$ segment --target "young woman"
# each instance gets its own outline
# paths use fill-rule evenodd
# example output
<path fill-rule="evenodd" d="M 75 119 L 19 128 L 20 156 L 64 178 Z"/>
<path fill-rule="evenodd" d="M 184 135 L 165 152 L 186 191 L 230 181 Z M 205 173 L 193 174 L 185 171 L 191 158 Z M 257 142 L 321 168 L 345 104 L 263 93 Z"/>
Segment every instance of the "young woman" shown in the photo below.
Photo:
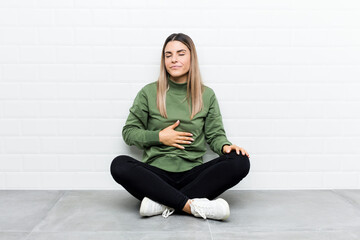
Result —
<path fill-rule="evenodd" d="M 248 173 L 250 168 L 249 155 L 245 149 L 231 143 L 226 136 L 217 99 L 213 90 L 202 83 L 195 46 L 191 38 L 183 33 L 169 35 L 164 44 L 161 55 L 160 75 L 157 81 L 148 84 L 139 91 L 134 101 L 122 132 L 123 139 L 129 145 L 134 145 L 144 150 L 141 162 L 127 155 L 118 156 L 111 162 L 111 173 L 114 180 L 125 188 L 128 192 L 141 201 L 140 210 L 140 216 L 146 216 L 162 215 L 166 218 L 175 211 L 188 213 L 198 217 L 220 220 L 226 219 L 230 214 L 229 204 L 222 198 L 215 198 L 241 181 Z M 204 163 L 202 158 L 206 151 L 206 142 L 219 157 Z"/>

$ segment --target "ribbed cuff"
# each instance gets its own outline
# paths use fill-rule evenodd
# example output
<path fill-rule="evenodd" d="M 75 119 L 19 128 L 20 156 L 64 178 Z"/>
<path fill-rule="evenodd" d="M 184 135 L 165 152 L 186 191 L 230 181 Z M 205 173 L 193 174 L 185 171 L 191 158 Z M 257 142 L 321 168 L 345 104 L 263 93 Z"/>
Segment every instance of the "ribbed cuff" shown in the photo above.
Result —
<path fill-rule="evenodd" d="M 161 144 L 161 142 L 159 140 L 159 134 L 160 130 L 155 130 L 157 131 L 147 131 L 145 135 L 145 139 L 148 144 L 153 145 L 157 144 Z"/>

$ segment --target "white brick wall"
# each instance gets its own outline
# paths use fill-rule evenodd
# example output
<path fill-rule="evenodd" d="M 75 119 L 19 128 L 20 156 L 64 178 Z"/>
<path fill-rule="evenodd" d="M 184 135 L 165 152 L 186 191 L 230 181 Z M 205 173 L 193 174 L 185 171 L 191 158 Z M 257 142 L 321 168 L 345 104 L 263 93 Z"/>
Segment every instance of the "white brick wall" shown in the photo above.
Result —
<path fill-rule="evenodd" d="M 139 159 L 142 151 L 125 145 L 121 136 L 121 131 L 134 97 L 142 86 L 157 79 L 162 45 L 171 33 L 182 32 L 191 36 L 197 47 L 202 75 L 206 84 L 214 89 L 218 97 L 228 137 L 234 143 L 245 148 L 251 155 L 251 172 L 235 189 L 305 189 L 360 188 L 360 31 L 360 2 L 356 0 L 269 0 L 220 1 L 212 0 L 184 1 L 177 5 L 172 1 L 56 0 L 1 0 L 0 8 L 0 189 L 120 189 L 110 175 L 109 166 L 114 157 L 121 154 L 129 154 Z M 209 151 L 205 156 L 206 161 L 217 156 Z"/>

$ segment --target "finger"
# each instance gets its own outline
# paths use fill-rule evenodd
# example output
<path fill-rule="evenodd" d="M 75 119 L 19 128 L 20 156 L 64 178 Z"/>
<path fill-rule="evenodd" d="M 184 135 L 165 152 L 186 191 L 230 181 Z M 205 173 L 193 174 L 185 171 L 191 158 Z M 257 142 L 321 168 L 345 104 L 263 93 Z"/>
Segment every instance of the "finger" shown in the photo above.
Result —
<path fill-rule="evenodd" d="M 179 125 L 180 121 L 178 120 L 172 125 L 169 126 L 173 129 L 174 129 Z"/>
<path fill-rule="evenodd" d="M 176 139 L 176 143 L 183 144 L 191 144 L 192 142 L 191 141 L 177 140 Z"/>
<path fill-rule="evenodd" d="M 181 149 L 185 149 L 186 148 L 182 146 L 177 144 L 173 144 L 174 147 Z"/>
<path fill-rule="evenodd" d="M 190 137 L 181 137 L 181 136 L 177 138 L 180 140 L 185 140 L 190 141 L 194 141 L 194 139 Z"/>
<path fill-rule="evenodd" d="M 193 136 L 193 134 L 188 132 L 178 132 L 178 135 L 181 136 Z"/>
<path fill-rule="evenodd" d="M 245 154 L 245 155 L 249 157 L 249 153 L 245 150 L 243 148 L 243 150 Z"/>

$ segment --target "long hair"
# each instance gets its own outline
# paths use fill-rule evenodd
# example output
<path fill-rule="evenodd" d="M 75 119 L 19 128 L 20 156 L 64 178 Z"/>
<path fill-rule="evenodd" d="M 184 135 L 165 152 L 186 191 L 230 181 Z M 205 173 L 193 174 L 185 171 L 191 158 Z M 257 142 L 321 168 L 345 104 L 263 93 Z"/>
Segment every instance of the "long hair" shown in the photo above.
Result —
<path fill-rule="evenodd" d="M 191 115 L 190 119 L 192 119 L 197 113 L 201 111 L 203 107 L 202 94 L 204 90 L 204 85 L 201 78 L 196 49 L 192 39 L 188 36 L 182 33 L 174 33 L 169 36 L 165 41 L 162 51 L 161 56 L 160 73 L 159 77 L 157 81 L 157 107 L 164 118 L 167 118 L 166 105 L 166 93 L 169 88 L 168 82 L 167 77 L 168 79 L 169 74 L 166 69 L 165 64 L 165 48 L 168 42 L 173 41 L 179 41 L 186 45 L 189 50 L 191 55 L 189 60 L 191 61 L 189 70 L 187 78 L 187 94 L 186 98 L 189 106 L 189 111 Z"/>

